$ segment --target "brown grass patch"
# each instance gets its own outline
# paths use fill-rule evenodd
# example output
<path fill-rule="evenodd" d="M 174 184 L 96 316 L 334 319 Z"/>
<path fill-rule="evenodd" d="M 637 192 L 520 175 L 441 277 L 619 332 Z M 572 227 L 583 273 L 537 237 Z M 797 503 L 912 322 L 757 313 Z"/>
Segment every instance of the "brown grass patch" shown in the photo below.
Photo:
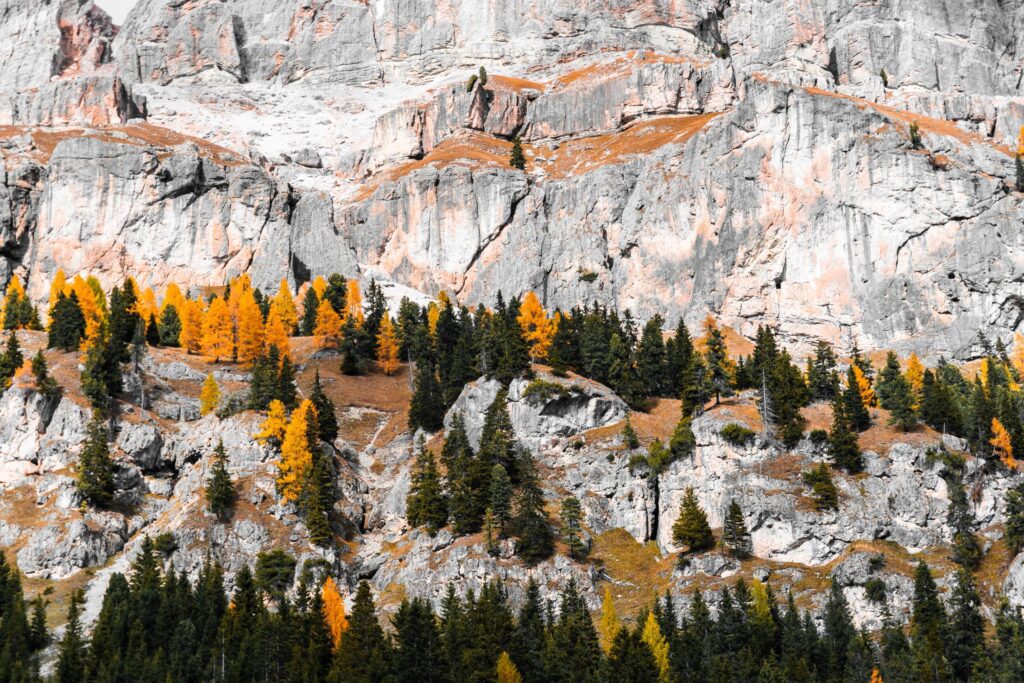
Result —
<path fill-rule="evenodd" d="M 675 557 L 670 554 L 662 555 L 655 542 L 639 543 L 624 529 L 614 529 L 595 536 L 592 557 L 596 565 L 601 566 L 611 579 L 610 588 L 617 608 L 624 617 L 633 616 L 643 608 L 651 606 L 655 598 L 661 595 L 670 587 Z"/>

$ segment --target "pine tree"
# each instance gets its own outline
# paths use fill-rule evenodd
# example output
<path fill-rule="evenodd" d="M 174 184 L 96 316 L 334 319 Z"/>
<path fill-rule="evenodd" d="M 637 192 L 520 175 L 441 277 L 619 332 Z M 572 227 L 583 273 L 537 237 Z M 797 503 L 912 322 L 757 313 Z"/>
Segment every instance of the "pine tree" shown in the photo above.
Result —
<path fill-rule="evenodd" d="M 646 683 L 661 680 L 658 664 L 650 649 L 643 640 L 640 630 L 632 632 L 628 629 L 623 629 L 617 634 L 609 654 L 607 666 L 608 675 L 611 680 L 620 681 L 624 683 Z"/>
<path fill-rule="evenodd" d="M 543 494 L 531 460 L 528 455 L 524 455 L 524 461 L 521 465 L 520 486 L 516 513 L 513 523 L 517 538 L 516 552 L 527 565 L 534 565 L 550 556 L 553 551 L 554 539 L 545 514 Z"/>
<path fill-rule="evenodd" d="M 442 644 L 438 627 L 430 603 L 421 597 L 410 600 L 404 600 L 391 621 L 394 628 L 395 651 L 394 656 L 394 670 L 398 672 L 399 680 L 406 680 L 427 682 L 440 682 L 446 673 L 442 659 Z"/>
<path fill-rule="evenodd" d="M 399 345 L 396 338 L 393 324 L 390 317 L 385 315 L 380 322 L 380 330 L 376 338 L 377 344 L 376 360 L 379 368 L 386 375 L 392 375 L 399 366 Z"/>
<path fill-rule="evenodd" d="M 294 409 L 298 403 L 297 397 L 296 374 L 295 368 L 291 360 L 290 356 L 284 355 L 281 360 L 277 373 L 274 391 L 274 398 L 281 401 L 289 410 Z"/>
<path fill-rule="evenodd" d="M 1017 192 L 1024 192 L 1024 162 L 1020 153 L 1015 155 L 1015 170 L 1016 174 L 1015 181 L 1015 188 Z"/>
<path fill-rule="evenodd" d="M 934 580 L 926 564 L 919 562 L 915 571 L 911 626 L 911 639 L 915 673 L 918 680 L 938 681 L 948 680 L 950 675 L 949 666 L 945 656 L 946 625 L 948 618 L 939 596 Z"/>
<path fill-rule="evenodd" d="M 123 380 L 120 365 L 113 346 L 106 342 L 109 337 L 103 324 L 100 329 L 93 343 L 88 347 L 81 376 L 81 386 L 83 394 L 89 399 L 93 407 L 99 409 L 105 409 L 113 397 L 121 393 L 123 386 Z"/>
<path fill-rule="evenodd" d="M 834 465 L 852 474 L 859 472 L 863 469 L 863 462 L 856 433 L 851 428 L 844 403 L 837 400 L 833 405 L 833 420 L 829 435 L 828 451 Z"/>
<path fill-rule="evenodd" d="M 203 384 L 200 395 L 200 413 L 204 416 L 213 412 L 219 407 L 221 399 L 221 392 L 218 384 L 212 373 L 208 374 Z"/>
<path fill-rule="evenodd" d="M 814 359 L 808 361 L 807 383 L 809 388 L 812 400 L 832 402 L 839 396 L 839 384 L 837 368 L 837 359 L 831 346 L 824 340 L 817 343 Z"/>
<path fill-rule="evenodd" d="M 146 324 L 145 335 L 146 343 L 152 347 L 156 347 L 160 345 L 161 340 L 159 326 L 155 314 L 151 313 L 150 314 Z"/>
<path fill-rule="evenodd" d="M 85 680 L 87 646 L 83 636 L 80 618 L 80 608 L 85 599 L 79 590 L 72 593 L 69 605 L 67 625 L 62 639 L 58 647 L 58 655 L 55 680 L 59 683 L 79 683 Z"/>
<path fill-rule="evenodd" d="M 961 567 L 956 574 L 956 583 L 952 591 L 950 602 L 950 617 L 947 647 L 949 663 L 956 680 L 961 681 L 973 680 L 971 676 L 977 651 L 984 646 L 985 622 L 980 612 L 981 600 L 976 588 L 974 577 L 968 569 Z"/>
<path fill-rule="evenodd" d="M 656 315 L 645 324 L 642 336 L 637 351 L 637 364 L 641 383 L 647 394 L 660 397 L 672 395 L 671 383 L 667 374 L 668 364 L 662 329 L 664 322 L 660 315 Z"/>
<path fill-rule="evenodd" d="M 838 492 L 834 484 L 830 471 L 824 463 L 819 463 L 816 467 L 807 472 L 803 473 L 802 477 L 804 484 L 810 486 L 815 509 L 819 511 L 838 509 Z"/>
<path fill-rule="evenodd" d="M 688 487 L 684 495 L 679 515 L 673 525 L 672 530 L 674 544 L 681 547 L 684 553 L 691 553 L 703 551 L 714 547 L 714 537 L 705 512 L 698 503 L 692 487 Z"/>
<path fill-rule="evenodd" d="M 627 449 L 634 450 L 640 447 L 640 441 L 632 425 L 630 416 L 627 414 L 624 426 L 622 432 L 622 436 L 623 442 Z"/>
<path fill-rule="evenodd" d="M 526 165 L 526 160 L 521 140 L 518 136 L 513 139 L 513 145 L 511 150 L 509 163 L 510 167 L 521 171 L 525 171 Z"/>
<path fill-rule="evenodd" d="M 845 411 L 852 429 L 858 432 L 864 431 L 870 427 L 871 421 L 870 414 L 864 402 L 864 396 L 858 375 L 859 370 L 854 365 L 850 365 L 847 372 L 847 386 L 842 396 Z M 861 373 L 860 378 L 864 378 Z"/>
<path fill-rule="evenodd" d="M 389 645 L 377 617 L 369 585 L 366 581 L 362 581 L 359 585 L 349 620 L 348 627 L 344 632 L 337 650 L 332 671 L 332 680 L 356 683 L 372 683 L 389 680 L 390 674 L 389 661 L 391 654 Z"/>
<path fill-rule="evenodd" d="M 717 406 L 720 402 L 720 398 L 732 395 L 732 377 L 725 339 L 713 318 L 709 315 L 705 321 L 706 348 L 705 359 L 708 370 L 708 379 Z"/>
<path fill-rule="evenodd" d="M 9 332 L 6 342 L 5 350 L 0 355 L 0 388 L 5 389 L 10 386 L 17 371 L 21 368 L 24 363 L 24 359 L 16 331 L 13 330 Z"/>
<path fill-rule="evenodd" d="M 555 376 L 564 377 L 570 369 L 576 366 L 578 361 L 577 337 L 574 327 L 573 318 L 556 313 L 554 320 L 555 329 L 550 346 L 548 350 L 547 362 Z"/>
<path fill-rule="evenodd" d="M 48 334 L 48 347 L 62 350 L 68 352 L 78 350 L 85 336 L 86 322 L 76 293 L 72 292 L 69 296 L 65 296 L 61 291 L 50 315 L 50 322 Z"/>
<path fill-rule="evenodd" d="M 158 326 L 160 341 L 161 346 L 176 347 L 180 346 L 180 338 L 182 330 L 182 324 L 177 307 L 169 304 L 164 306 L 159 319 Z"/>
<path fill-rule="evenodd" d="M 488 495 L 488 509 L 491 513 L 495 527 L 499 538 L 505 538 L 510 527 L 512 516 L 513 485 L 505 467 L 501 463 L 497 463 L 492 466 L 489 480 Z"/>
<path fill-rule="evenodd" d="M 1014 557 L 1024 549 L 1024 483 L 1019 483 L 1006 492 L 1006 524 L 1005 537 L 1006 543 Z"/>
<path fill-rule="evenodd" d="M 416 370 L 414 388 L 409 407 L 409 424 L 412 429 L 422 429 L 428 432 L 434 432 L 442 427 L 444 416 L 444 406 L 441 391 L 433 364 L 425 357 L 416 366 Z"/>
<path fill-rule="evenodd" d="M 219 440 L 213 454 L 211 474 L 206 486 L 206 495 L 209 511 L 222 521 L 229 520 L 234 505 L 236 494 L 233 483 L 227 469 L 227 455 L 222 441 Z"/>
<path fill-rule="evenodd" d="M 433 537 L 447 522 L 448 516 L 447 501 L 442 485 L 434 454 L 426 448 L 422 436 L 417 445 L 418 455 L 407 498 L 407 520 L 412 527 L 424 526 Z"/>
<path fill-rule="evenodd" d="M 77 490 L 89 504 L 100 507 L 108 505 L 113 501 L 115 483 L 114 478 L 114 466 L 110 456 L 104 417 L 95 410 L 87 428 L 87 437 L 83 445 L 77 470 Z"/>
<path fill-rule="evenodd" d="M 896 376 L 888 386 L 888 392 L 887 407 L 891 412 L 889 423 L 900 427 L 905 433 L 917 425 L 917 411 L 914 397 L 910 382 L 901 374 Z"/>
<path fill-rule="evenodd" d="M 751 538 L 746 526 L 742 510 L 737 501 L 731 500 L 723 526 L 723 544 L 733 555 L 739 558 L 746 558 L 751 554 L 752 550 Z"/>
<path fill-rule="evenodd" d="M 321 301 L 313 287 L 306 288 L 303 300 L 303 312 L 299 327 L 302 336 L 312 336 L 317 325 L 318 317 L 318 311 Z"/>
<path fill-rule="evenodd" d="M 983 550 L 979 541 L 975 534 L 977 525 L 963 486 L 958 476 L 948 473 L 946 477 L 950 503 L 946 521 L 953 533 L 953 560 L 961 566 L 971 571 L 976 570 L 981 562 Z"/>
<path fill-rule="evenodd" d="M 899 360 L 894 352 L 888 351 L 886 358 L 886 363 L 878 378 L 875 388 L 875 393 L 878 401 L 882 408 L 890 409 L 890 400 L 894 383 L 901 374 Z"/>
<path fill-rule="evenodd" d="M 319 373 L 319 369 L 316 369 L 313 383 L 310 394 L 310 400 L 316 410 L 319 430 L 319 440 L 332 444 L 337 437 L 339 432 L 336 410 L 333 403 L 323 390 Z"/>
<path fill-rule="evenodd" d="M 646 392 L 636 365 L 634 356 L 627 345 L 617 333 L 612 335 L 609 350 L 608 384 L 632 409 L 641 409 L 645 403 Z"/>
<path fill-rule="evenodd" d="M 587 555 L 587 546 L 582 537 L 582 512 L 579 500 L 572 495 L 562 500 L 560 513 L 561 525 L 561 538 L 568 548 L 570 556 L 577 560 L 582 561 Z"/>
<path fill-rule="evenodd" d="M 138 299 L 136 290 L 132 280 L 128 279 L 120 289 L 116 287 L 112 290 L 110 298 L 110 309 L 108 323 L 110 335 L 109 343 L 117 362 L 126 362 L 128 358 L 127 351 L 138 326 L 142 320 L 136 309 Z"/>

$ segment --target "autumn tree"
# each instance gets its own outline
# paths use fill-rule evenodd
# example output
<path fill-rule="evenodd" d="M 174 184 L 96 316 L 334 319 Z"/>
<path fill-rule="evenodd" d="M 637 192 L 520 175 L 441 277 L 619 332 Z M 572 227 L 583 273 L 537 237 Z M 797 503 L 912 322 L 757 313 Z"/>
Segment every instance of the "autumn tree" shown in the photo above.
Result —
<path fill-rule="evenodd" d="M 204 332 L 204 312 L 201 302 L 194 300 L 186 300 L 179 311 L 180 317 L 180 346 L 186 350 L 189 355 L 199 354 L 203 350 Z"/>
<path fill-rule="evenodd" d="M 246 290 L 239 298 L 237 305 L 236 321 L 237 335 L 237 348 L 236 353 L 238 362 L 247 365 L 252 365 L 263 352 L 264 344 L 264 323 L 262 313 L 251 290 Z"/>
<path fill-rule="evenodd" d="M 522 683 L 522 677 L 518 669 L 507 652 L 503 651 L 498 659 L 496 670 L 497 683 Z"/>
<path fill-rule="evenodd" d="M 338 349 L 342 340 L 342 319 L 334 310 L 330 302 L 325 299 L 319 303 L 316 314 L 316 322 L 313 331 L 317 348 L 322 349 Z"/>
<path fill-rule="evenodd" d="M 647 614 L 642 633 L 642 640 L 648 647 L 653 655 L 658 668 L 658 683 L 668 683 L 672 680 L 669 657 L 669 643 L 662 632 L 653 610 Z"/>
<path fill-rule="evenodd" d="M 345 322 L 351 319 L 357 327 L 361 327 L 365 321 L 363 306 L 363 300 L 358 280 L 352 279 L 347 281 L 346 294 L 346 303 L 345 314 L 343 317 Z"/>
<path fill-rule="evenodd" d="M 276 316 L 282 324 L 286 332 L 286 336 L 290 336 L 296 328 L 298 323 L 298 314 L 296 306 L 286 279 L 281 279 L 278 292 L 271 300 L 270 309 L 270 316 Z"/>
<path fill-rule="evenodd" d="M 221 391 L 216 380 L 212 374 L 208 374 L 203 384 L 200 395 L 200 413 L 204 416 L 215 411 L 219 406 L 221 398 Z"/>
<path fill-rule="evenodd" d="M 264 445 L 268 445 L 274 448 L 280 447 L 286 435 L 288 424 L 286 407 L 279 399 L 270 401 L 267 417 L 261 425 L 260 430 L 253 438 Z"/>
<path fill-rule="evenodd" d="M 993 418 L 991 423 L 992 437 L 989 442 L 993 449 L 993 455 L 997 457 L 1009 470 L 1013 471 L 1017 469 L 1017 462 L 1014 455 L 1011 437 L 1008 431 L 1003 424 L 998 418 Z"/>
<path fill-rule="evenodd" d="M 385 315 L 381 320 L 380 329 L 377 339 L 377 363 L 382 372 L 390 376 L 399 366 L 399 345 L 395 333 L 394 326 L 389 316 Z"/>
<path fill-rule="evenodd" d="M 911 353 L 907 360 L 905 374 L 905 376 L 913 392 L 916 396 L 920 396 L 923 385 L 923 378 L 925 369 L 916 353 Z"/>
<path fill-rule="evenodd" d="M 623 626 L 615 607 L 610 587 L 606 585 L 602 601 L 600 621 L 600 641 L 602 649 L 607 653 L 610 652 L 612 646 L 618 633 L 622 630 Z"/>
<path fill-rule="evenodd" d="M 336 584 L 332 577 L 328 576 L 325 580 L 321 590 L 324 617 L 329 628 L 334 648 L 337 648 L 345 631 L 349 627 L 345 611 L 344 603 L 341 597 Z"/>
<path fill-rule="evenodd" d="M 554 321 L 548 317 L 537 296 L 533 291 L 528 291 L 521 303 L 517 320 L 522 329 L 523 335 L 529 347 L 529 354 L 532 362 L 537 362 L 547 356 L 556 328 Z"/>
<path fill-rule="evenodd" d="M 283 313 L 278 309 L 272 307 L 268 315 L 267 322 L 265 328 L 265 344 L 267 348 L 276 347 L 282 357 L 290 357 L 291 353 L 290 348 L 290 331 Z"/>
<path fill-rule="evenodd" d="M 305 478 L 312 465 L 312 455 L 309 445 L 308 433 L 310 413 L 313 409 L 311 401 L 304 401 L 292 414 L 288 423 L 281 446 L 281 455 L 278 465 L 279 474 L 276 480 L 278 492 L 287 502 L 298 502 L 301 498 Z"/>
<path fill-rule="evenodd" d="M 234 356 L 233 329 L 233 324 L 227 304 L 222 298 L 218 297 L 212 301 L 203 318 L 203 328 L 202 347 L 204 355 L 213 358 L 213 362 L 217 363 L 222 359 L 230 359 Z"/>

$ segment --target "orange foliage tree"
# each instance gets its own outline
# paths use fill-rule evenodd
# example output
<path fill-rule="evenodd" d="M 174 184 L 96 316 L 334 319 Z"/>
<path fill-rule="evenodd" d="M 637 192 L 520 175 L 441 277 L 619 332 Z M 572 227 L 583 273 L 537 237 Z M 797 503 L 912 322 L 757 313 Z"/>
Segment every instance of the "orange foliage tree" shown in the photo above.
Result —
<path fill-rule="evenodd" d="M 265 344 L 267 348 L 275 345 L 282 356 L 290 356 L 290 345 L 289 338 L 291 328 L 283 318 L 281 311 L 271 308 L 265 328 Z"/>
<path fill-rule="evenodd" d="M 221 397 L 221 392 L 218 384 L 212 374 L 208 374 L 202 388 L 200 396 L 200 409 L 201 415 L 206 415 L 216 410 L 220 403 Z"/>
<path fill-rule="evenodd" d="M 286 280 L 282 279 L 280 284 L 278 293 L 271 299 L 270 314 L 276 315 L 284 325 L 289 336 L 295 328 L 298 322 L 298 313 L 296 305 Z"/>
<path fill-rule="evenodd" d="M 346 313 L 344 317 L 345 323 L 350 317 L 353 318 L 357 327 L 361 327 L 364 322 L 363 302 L 358 281 L 352 279 L 347 282 L 346 303 Z"/>
<path fill-rule="evenodd" d="M 324 617 L 330 631 L 334 647 L 338 647 L 343 633 L 347 630 L 348 624 L 344 604 L 333 578 L 328 576 L 321 589 Z"/>
<path fill-rule="evenodd" d="M 334 309 L 329 300 L 323 298 L 317 308 L 317 320 L 314 330 L 314 334 L 316 346 L 321 349 L 336 349 L 340 347 L 342 339 L 342 319 Z"/>
<path fill-rule="evenodd" d="M 533 362 L 546 357 L 555 333 L 555 325 L 553 320 L 549 318 L 535 293 L 531 290 L 525 296 L 520 306 L 518 321 L 529 347 L 529 353 Z"/>
<path fill-rule="evenodd" d="M 188 354 L 197 354 L 201 352 L 203 345 L 203 331 L 204 313 L 202 303 L 195 300 L 184 300 L 182 307 L 179 311 L 179 317 L 181 324 L 181 330 L 179 340 L 181 347 L 185 349 Z"/>
<path fill-rule="evenodd" d="M 396 336 L 393 324 L 389 316 L 385 315 L 381 321 L 380 330 L 377 339 L 378 348 L 377 351 L 377 363 L 381 370 L 387 375 L 391 375 L 398 368 L 399 362 L 399 345 Z"/>
<path fill-rule="evenodd" d="M 853 365 L 853 371 L 858 391 L 860 394 L 862 402 L 866 408 L 875 405 L 875 395 L 870 382 L 858 365 Z"/>
<path fill-rule="evenodd" d="M 234 353 L 233 332 L 233 324 L 227 304 L 222 298 L 217 297 L 211 303 L 203 318 L 203 326 L 202 345 L 203 353 L 218 362 L 222 359 L 231 359 Z"/>
<path fill-rule="evenodd" d="M 913 390 L 915 395 L 919 395 L 923 387 L 924 367 L 916 353 L 911 353 L 907 361 L 907 363 L 905 375 Z"/>
<path fill-rule="evenodd" d="M 304 400 L 292 414 L 285 432 L 281 448 L 281 455 L 278 465 L 279 474 L 276 482 L 279 493 L 285 500 L 293 502 L 300 498 L 305 478 L 312 465 L 312 454 L 309 448 L 309 439 L 308 435 L 310 411 L 314 410 L 311 400 Z"/>
<path fill-rule="evenodd" d="M 993 453 L 1011 470 L 1017 469 L 1017 462 L 1014 457 L 1010 434 L 997 418 L 993 418 L 991 426 L 993 435 L 990 442 L 993 448 Z"/>
<path fill-rule="evenodd" d="M 272 400 L 268 407 L 268 416 L 260 426 L 260 430 L 253 438 L 263 445 L 269 445 L 276 448 L 280 446 L 285 436 L 288 424 L 288 417 L 285 405 L 279 400 Z"/>
<path fill-rule="evenodd" d="M 237 323 L 237 359 L 239 363 L 248 364 L 253 364 L 263 351 L 264 343 L 264 326 L 262 313 L 251 290 L 247 290 L 238 298 L 236 319 Z"/>

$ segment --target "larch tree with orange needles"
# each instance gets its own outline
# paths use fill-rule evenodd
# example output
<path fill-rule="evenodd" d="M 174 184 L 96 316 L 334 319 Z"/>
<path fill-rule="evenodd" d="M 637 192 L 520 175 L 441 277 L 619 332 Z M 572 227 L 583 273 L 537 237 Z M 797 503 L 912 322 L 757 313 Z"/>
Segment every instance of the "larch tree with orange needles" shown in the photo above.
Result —
<path fill-rule="evenodd" d="M 876 666 L 872 671 L 870 683 L 884 683 L 882 676 L 878 668 Z"/>
<path fill-rule="evenodd" d="M 911 353 L 908 359 L 905 374 L 908 381 L 915 395 L 919 395 L 923 387 L 923 381 L 925 368 L 916 353 Z"/>
<path fill-rule="evenodd" d="M 870 382 L 863 372 L 860 367 L 854 364 L 852 367 L 857 387 L 863 404 L 866 408 L 875 405 L 875 394 Z"/>
<path fill-rule="evenodd" d="M 174 306 L 175 310 L 178 311 L 180 316 L 184 306 L 185 298 L 177 284 L 171 282 L 166 289 L 161 304 L 161 314 L 168 305 Z"/>
<path fill-rule="evenodd" d="M 202 347 L 204 355 L 212 358 L 215 363 L 223 359 L 231 359 L 234 353 L 233 334 L 233 324 L 226 302 L 218 296 L 211 303 L 203 318 L 203 326 Z"/>
<path fill-rule="evenodd" d="M 322 299 L 317 308 L 317 320 L 314 330 L 315 343 L 318 349 L 336 349 L 340 347 L 342 339 L 342 320 L 331 304 L 327 299 Z"/>
<path fill-rule="evenodd" d="M 78 299 L 86 324 L 83 348 L 89 348 L 100 335 L 102 326 L 105 319 L 104 308 L 101 303 L 95 289 L 88 280 L 77 275 L 72 283 L 72 288 Z"/>
<path fill-rule="evenodd" d="M 1011 363 L 1014 368 L 1022 379 L 1024 379 L 1024 335 L 1020 332 L 1015 332 L 1014 339 L 1013 350 L 1011 354 Z"/>
<path fill-rule="evenodd" d="M 290 356 L 290 341 L 289 343 L 290 330 L 280 311 L 271 308 L 265 328 L 265 343 L 266 347 L 276 346 L 282 357 L 286 356 Z"/>
<path fill-rule="evenodd" d="M 221 390 L 216 380 L 212 374 L 208 374 L 201 389 L 200 398 L 200 413 L 204 416 L 216 410 L 219 406 L 221 398 Z"/>
<path fill-rule="evenodd" d="M 286 279 L 281 279 L 278 293 L 271 299 L 270 314 L 276 314 L 277 316 L 284 325 L 289 336 L 295 328 L 298 322 L 298 311 Z"/>
<path fill-rule="evenodd" d="M 265 335 L 262 313 L 250 289 L 239 297 L 237 315 L 237 359 L 239 363 L 250 365 L 254 363 L 263 352 Z"/>
<path fill-rule="evenodd" d="M 1013 453 L 1012 441 L 1010 435 L 1007 430 L 998 418 L 993 418 L 991 426 L 993 435 L 989 443 L 993 448 L 993 454 L 1001 460 L 1006 467 L 1012 471 L 1017 469 L 1018 465 Z"/>
<path fill-rule="evenodd" d="M 65 272 L 61 269 L 58 269 L 50 286 L 48 306 L 47 310 L 48 314 L 52 312 L 53 308 L 62 293 L 66 296 L 70 294 L 70 289 L 67 284 Z"/>
<path fill-rule="evenodd" d="M 263 445 L 268 445 L 274 448 L 280 447 L 284 439 L 288 424 L 288 417 L 286 408 L 283 402 L 275 399 L 269 403 L 267 417 L 260 426 L 260 431 L 252 437 Z"/>
<path fill-rule="evenodd" d="M 556 327 L 553 320 L 548 317 L 536 294 L 532 290 L 526 294 L 521 303 L 518 321 L 529 347 L 529 353 L 533 362 L 546 357 L 551 345 Z"/>
<path fill-rule="evenodd" d="M 179 318 L 181 325 L 179 340 L 180 345 L 189 354 L 195 355 L 201 352 L 203 347 L 203 334 L 204 312 L 201 302 L 189 299 L 184 301 L 179 312 Z"/>
<path fill-rule="evenodd" d="M 343 601 L 332 577 L 328 576 L 321 589 L 324 617 L 330 631 L 335 650 L 340 643 L 342 635 L 348 628 L 348 622 Z"/>
<path fill-rule="evenodd" d="M 318 275 L 312 282 L 310 286 L 316 294 L 318 299 L 323 299 L 327 288 L 328 284 L 322 276 Z"/>
<path fill-rule="evenodd" d="M 377 338 L 377 363 L 382 372 L 389 376 L 395 372 L 399 365 L 399 354 L 400 348 L 390 316 L 386 315 L 381 319 L 380 331 Z"/>
<path fill-rule="evenodd" d="M 440 307 L 437 303 L 432 301 L 427 305 L 427 312 L 428 330 L 431 335 L 435 334 L 441 311 Z"/>
<path fill-rule="evenodd" d="M 345 322 L 350 318 L 353 319 L 357 327 L 361 327 L 364 322 L 363 302 L 360 287 L 357 280 L 353 279 L 347 282 L 346 299 L 346 309 Z"/>
<path fill-rule="evenodd" d="M 294 502 L 300 499 L 305 479 L 312 465 L 312 454 L 309 448 L 309 415 L 313 407 L 311 401 L 305 399 L 292 414 L 287 427 L 281 447 L 281 455 L 278 465 L 279 474 L 276 481 L 279 494 L 287 501 Z"/>

